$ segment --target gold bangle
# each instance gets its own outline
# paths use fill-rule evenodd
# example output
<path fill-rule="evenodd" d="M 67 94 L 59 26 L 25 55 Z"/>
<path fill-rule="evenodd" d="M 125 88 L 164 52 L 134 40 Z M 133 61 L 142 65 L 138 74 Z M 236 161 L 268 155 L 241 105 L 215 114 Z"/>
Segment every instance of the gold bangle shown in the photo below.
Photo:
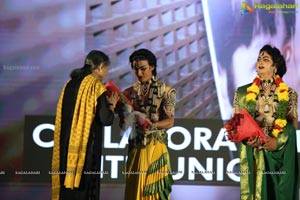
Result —
<path fill-rule="evenodd" d="M 109 103 L 108 104 L 108 105 L 113 107 L 114 108 L 115 108 L 115 104 Z"/>

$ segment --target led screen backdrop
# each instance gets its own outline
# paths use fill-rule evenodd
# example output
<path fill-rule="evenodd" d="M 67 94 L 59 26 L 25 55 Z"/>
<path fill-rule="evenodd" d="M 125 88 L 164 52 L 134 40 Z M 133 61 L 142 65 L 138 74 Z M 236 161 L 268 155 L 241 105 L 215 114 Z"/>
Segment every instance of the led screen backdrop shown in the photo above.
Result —
<path fill-rule="evenodd" d="M 229 185 L 234 186 L 239 182 L 238 169 L 238 148 L 235 144 L 224 139 L 224 131 L 221 120 L 177 119 L 173 128 L 168 129 L 168 142 L 171 158 L 172 174 L 177 184 L 202 185 Z M 51 171 L 49 168 L 53 144 L 53 139 L 54 121 L 54 117 L 44 116 L 26 116 L 25 121 L 25 141 L 24 151 L 23 170 L 30 171 L 37 174 L 33 176 L 24 175 L 22 180 L 25 182 L 36 182 L 47 183 L 51 181 L 50 177 Z M 102 179 L 102 183 L 124 183 L 125 163 L 127 159 L 127 151 L 126 147 L 128 138 L 125 136 L 121 137 L 117 122 L 114 125 L 105 127 L 103 137 L 103 155 L 100 159 L 102 160 L 101 170 L 99 173 Z M 39 163 L 41 158 L 45 162 Z M 40 159 L 33 160 L 32 157 Z"/>
<path fill-rule="evenodd" d="M 215 0 L 211 1 L 203 1 L 203 7 L 212 65 L 213 65 L 215 79 L 222 118 L 227 120 L 231 116 L 234 91 L 239 86 L 252 82 L 256 74 L 255 63 L 257 59 L 259 51 L 265 44 L 269 44 L 278 48 L 286 59 L 287 72 L 283 79 L 289 86 L 293 88 L 299 93 L 300 87 L 300 55 L 298 52 L 300 45 L 300 39 L 299 2 L 294 0 L 278 1 L 247 1 L 233 0 L 228 2 Z"/>
<path fill-rule="evenodd" d="M 149 48 L 158 56 L 158 77 L 177 90 L 176 120 L 174 128 L 168 130 L 172 168 L 176 182 L 172 199 L 180 199 L 199 192 L 207 194 L 206 199 L 227 199 L 238 198 L 238 145 L 228 142 L 222 128 L 223 120 L 227 120 L 231 114 L 233 94 L 236 87 L 250 82 L 256 73 L 254 66 L 260 48 L 266 43 L 276 45 L 286 56 L 288 71 L 284 80 L 299 93 L 300 83 L 300 57 L 298 52 L 300 43 L 298 1 L 277 1 L 277 5 L 272 1 L 268 1 L 264 4 L 259 0 L 248 1 L 236 0 L 229 1 L 213 0 L 133 0 L 41 1 L 21 2 L 14 0 L 5 0 L 0 3 L 1 7 L 0 18 L 0 139 L 0 169 L 1 193 L 6 194 L 8 199 L 26 195 L 31 199 L 40 199 L 38 195 L 50 197 L 49 175 L 56 104 L 61 88 L 68 77 L 71 70 L 82 66 L 85 55 L 92 49 L 99 49 L 105 51 L 113 61 L 107 80 L 111 79 L 124 89 L 135 81 L 128 60 L 129 55 L 137 48 Z M 106 127 L 103 137 L 104 153 L 102 157 L 102 179 L 105 184 L 101 187 L 103 199 L 107 199 L 112 195 L 122 195 L 124 181 L 122 171 L 126 158 L 126 138 L 120 138 L 118 127 Z M 220 186 L 233 186 L 233 192 L 224 196 L 225 189 Z M 23 192 L 11 194 L 15 184 L 21 186 Z M 18 173 L 27 170 L 37 173 L 30 176 Z M 253 13 L 244 8 L 245 4 L 252 8 Z M 29 191 L 35 191 L 35 196 Z"/>

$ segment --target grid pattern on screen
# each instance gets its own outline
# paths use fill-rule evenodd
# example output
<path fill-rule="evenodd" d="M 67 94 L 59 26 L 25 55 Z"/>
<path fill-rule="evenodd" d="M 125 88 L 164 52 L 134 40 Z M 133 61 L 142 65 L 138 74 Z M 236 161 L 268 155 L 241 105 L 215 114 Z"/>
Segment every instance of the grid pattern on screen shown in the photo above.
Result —
<path fill-rule="evenodd" d="M 147 48 L 154 52 L 158 60 L 157 74 L 158 78 L 177 90 L 176 118 L 220 118 L 220 113 L 218 105 L 218 101 L 208 47 L 202 10 L 201 0 L 93 0 L 88 0 L 86 8 L 86 39 L 85 37 L 86 53 L 92 49 L 98 49 L 107 53 L 111 59 L 111 68 L 107 79 L 111 79 L 123 89 L 129 87 L 135 80 L 129 64 L 128 58 L 133 51 L 139 48 Z"/>

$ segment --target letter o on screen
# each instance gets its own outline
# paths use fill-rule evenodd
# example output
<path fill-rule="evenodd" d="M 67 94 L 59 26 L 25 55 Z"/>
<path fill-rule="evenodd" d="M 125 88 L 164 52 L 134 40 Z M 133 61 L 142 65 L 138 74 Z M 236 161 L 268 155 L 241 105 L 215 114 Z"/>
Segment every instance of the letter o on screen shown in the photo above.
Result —
<path fill-rule="evenodd" d="M 191 141 L 191 136 L 190 132 L 186 129 L 182 127 L 178 126 L 176 126 L 171 128 L 167 130 L 168 136 L 168 147 L 174 150 L 182 150 L 189 146 Z M 174 144 L 171 139 L 172 134 L 177 132 L 182 134 L 184 137 L 184 139 L 182 143 L 180 144 Z"/>
<path fill-rule="evenodd" d="M 41 124 L 36 127 L 33 131 L 32 138 L 33 136 L 33 141 L 39 146 L 44 148 L 48 148 L 53 147 L 54 143 L 54 141 L 53 140 L 48 142 L 46 142 L 42 141 L 40 136 L 42 131 L 46 129 L 49 129 L 54 131 L 54 127 L 56 127 L 52 124 L 46 123 L 42 124 Z"/>

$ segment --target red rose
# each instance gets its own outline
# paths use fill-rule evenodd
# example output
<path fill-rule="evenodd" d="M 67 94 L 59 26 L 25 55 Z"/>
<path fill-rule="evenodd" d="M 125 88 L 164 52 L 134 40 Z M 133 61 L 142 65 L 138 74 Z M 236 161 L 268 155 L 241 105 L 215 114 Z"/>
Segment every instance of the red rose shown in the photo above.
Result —
<path fill-rule="evenodd" d="M 276 86 L 279 87 L 279 84 L 283 82 L 283 80 L 279 77 L 278 76 L 275 80 Z"/>
<path fill-rule="evenodd" d="M 254 83 L 258 86 L 261 84 L 261 80 L 259 78 L 255 78 L 253 82 Z"/>
<path fill-rule="evenodd" d="M 228 139 L 233 142 L 240 142 L 244 140 L 247 140 L 254 137 L 259 136 L 262 143 L 264 143 L 266 139 L 266 137 L 263 131 L 252 117 L 245 109 L 241 109 L 240 112 L 235 114 L 232 118 L 232 119 L 227 122 L 224 127 L 225 127 L 227 134 Z"/>
<path fill-rule="evenodd" d="M 275 124 L 274 129 L 276 129 L 280 131 L 284 130 L 283 129 L 281 126 L 277 125 L 276 126 Z"/>
<path fill-rule="evenodd" d="M 230 121 L 226 123 L 224 127 L 225 128 L 227 132 L 231 132 L 234 128 L 233 129 L 233 125 Z"/>
<path fill-rule="evenodd" d="M 288 90 L 284 89 L 282 89 L 278 91 L 281 93 L 282 93 Z"/>

